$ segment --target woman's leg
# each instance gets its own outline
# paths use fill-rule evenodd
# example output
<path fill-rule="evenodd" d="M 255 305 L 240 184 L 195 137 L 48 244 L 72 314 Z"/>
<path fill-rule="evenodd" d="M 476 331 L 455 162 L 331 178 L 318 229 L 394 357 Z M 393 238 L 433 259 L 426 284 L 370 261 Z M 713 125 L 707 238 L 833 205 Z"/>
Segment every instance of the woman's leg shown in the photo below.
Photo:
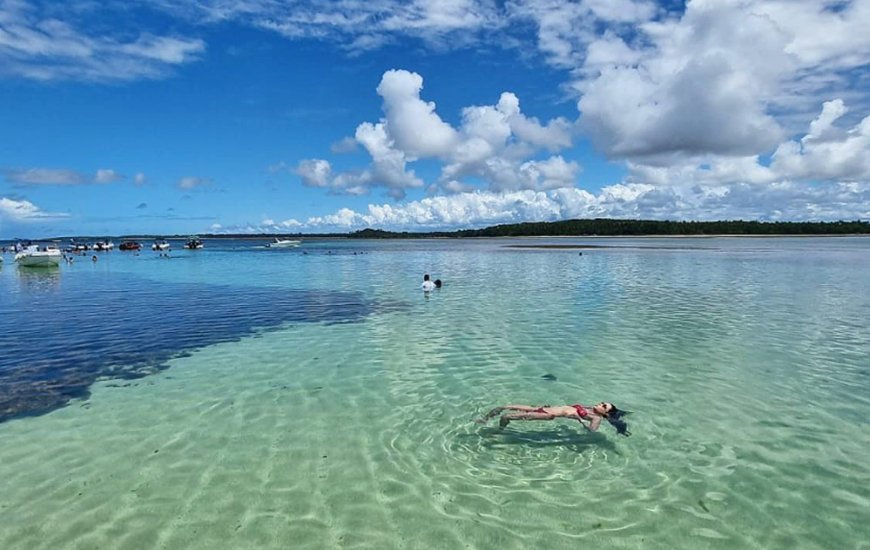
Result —
<path fill-rule="evenodd" d="M 537 408 L 532 406 L 522 405 L 506 405 L 497 407 L 491 410 L 485 415 L 481 418 L 476 421 L 479 423 L 485 423 L 490 419 L 501 414 L 502 411 L 507 410 L 513 410 L 520 411 L 529 412 L 537 410 Z"/>
<path fill-rule="evenodd" d="M 502 415 L 498 424 L 502 427 L 506 426 L 513 420 L 553 420 L 555 416 L 547 413 L 537 412 L 519 412 L 521 413 L 508 414 Z"/>

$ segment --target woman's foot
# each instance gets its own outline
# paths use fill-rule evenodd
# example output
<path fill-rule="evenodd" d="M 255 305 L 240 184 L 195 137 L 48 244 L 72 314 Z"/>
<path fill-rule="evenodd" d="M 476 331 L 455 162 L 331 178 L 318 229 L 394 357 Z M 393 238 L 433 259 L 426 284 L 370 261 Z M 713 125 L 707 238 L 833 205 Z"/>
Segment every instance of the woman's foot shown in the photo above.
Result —
<path fill-rule="evenodd" d="M 489 420 L 494 417 L 500 414 L 504 409 L 503 407 L 496 407 L 488 412 L 482 417 L 474 421 L 480 424 L 485 424 Z"/>

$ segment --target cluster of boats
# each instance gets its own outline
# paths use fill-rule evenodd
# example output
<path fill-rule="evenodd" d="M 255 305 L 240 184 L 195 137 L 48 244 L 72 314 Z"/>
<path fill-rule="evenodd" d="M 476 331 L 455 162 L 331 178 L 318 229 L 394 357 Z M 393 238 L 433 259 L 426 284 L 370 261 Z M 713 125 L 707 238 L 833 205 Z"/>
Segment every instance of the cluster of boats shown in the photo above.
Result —
<path fill-rule="evenodd" d="M 96 241 L 92 244 L 71 240 L 67 247 L 62 249 L 56 244 L 52 243 L 46 244 L 16 243 L 11 248 L 15 255 L 15 261 L 20 265 L 27 267 L 47 267 L 58 266 L 66 253 L 79 254 L 89 251 L 112 251 L 115 246 L 110 239 Z M 302 241 L 276 238 L 265 246 L 272 248 L 291 248 L 300 246 Z M 140 251 L 143 246 L 140 242 L 133 240 L 124 240 L 117 248 L 122 251 Z M 171 244 L 165 239 L 156 239 L 150 247 L 154 251 L 163 253 L 171 251 Z M 193 250 L 203 249 L 204 245 L 201 239 L 197 236 L 190 236 L 182 248 Z"/>
<path fill-rule="evenodd" d="M 98 241 L 92 244 L 71 240 L 68 246 L 62 249 L 55 243 L 42 244 L 20 243 L 15 244 L 10 248 L 15 254 L 15 260 L 19 265 L 27 267 L 47 267 L 58 266 L 66 253 L 79 254 L 89 251 L 110 251 L 114 249 L 114 243 L 107 239 Z M 140 251 L 143 244 L 133 240 L 125 240 L 117 248 L 122 251 Z M 152 251 L 167 252 L 172 248 L 170 244 L 166 239 L 156 239 L 151 246 Z M 204 247 L 202 240 L 196 236 L 191 236 L 184 245 L 184 249 L 200 249 Z"/>

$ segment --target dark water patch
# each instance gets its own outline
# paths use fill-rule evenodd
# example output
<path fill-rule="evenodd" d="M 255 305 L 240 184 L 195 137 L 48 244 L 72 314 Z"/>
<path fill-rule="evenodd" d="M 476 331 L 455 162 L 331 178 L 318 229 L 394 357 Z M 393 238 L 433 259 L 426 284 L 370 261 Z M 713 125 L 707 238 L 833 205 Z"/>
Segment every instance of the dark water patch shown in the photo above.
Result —
<path fill-rule="evenodd" d="M 288 323 L 339 323 L 359 321 L 373 312 L 374 304 L 358 292 L 245 287 L 180 283 L 156 283 L 127 275 L 111 274 L 66 274 L 48 273 L 43 276 L 28 274 L 15 289 L 1 287 L 3 310 L 0 323 L 0 422 L 19 416 L 42 414 L 67 404 L 71 399 L 88 397 L 91 384 L 100 377 L 134 379 L 166 369 L 168 359 L 191 354 L 191 350 L 216 343 L 234 341 L 259 331 Z"/>

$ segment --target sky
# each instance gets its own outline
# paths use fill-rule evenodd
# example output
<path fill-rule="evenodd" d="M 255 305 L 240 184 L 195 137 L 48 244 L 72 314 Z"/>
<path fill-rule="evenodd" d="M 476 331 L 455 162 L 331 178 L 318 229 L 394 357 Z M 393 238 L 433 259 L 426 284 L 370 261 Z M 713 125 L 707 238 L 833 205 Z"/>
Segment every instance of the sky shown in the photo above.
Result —
<path fill-rule="evenodd" d="M 0 239 L 77 235 L 346 232 L 366 228 L 417 231 L 471 228 L 506 223 L 600 217 L 641 219 L 801 221 L 870 220 L 870 0 L 437 0 L 0 0 Z"/>

